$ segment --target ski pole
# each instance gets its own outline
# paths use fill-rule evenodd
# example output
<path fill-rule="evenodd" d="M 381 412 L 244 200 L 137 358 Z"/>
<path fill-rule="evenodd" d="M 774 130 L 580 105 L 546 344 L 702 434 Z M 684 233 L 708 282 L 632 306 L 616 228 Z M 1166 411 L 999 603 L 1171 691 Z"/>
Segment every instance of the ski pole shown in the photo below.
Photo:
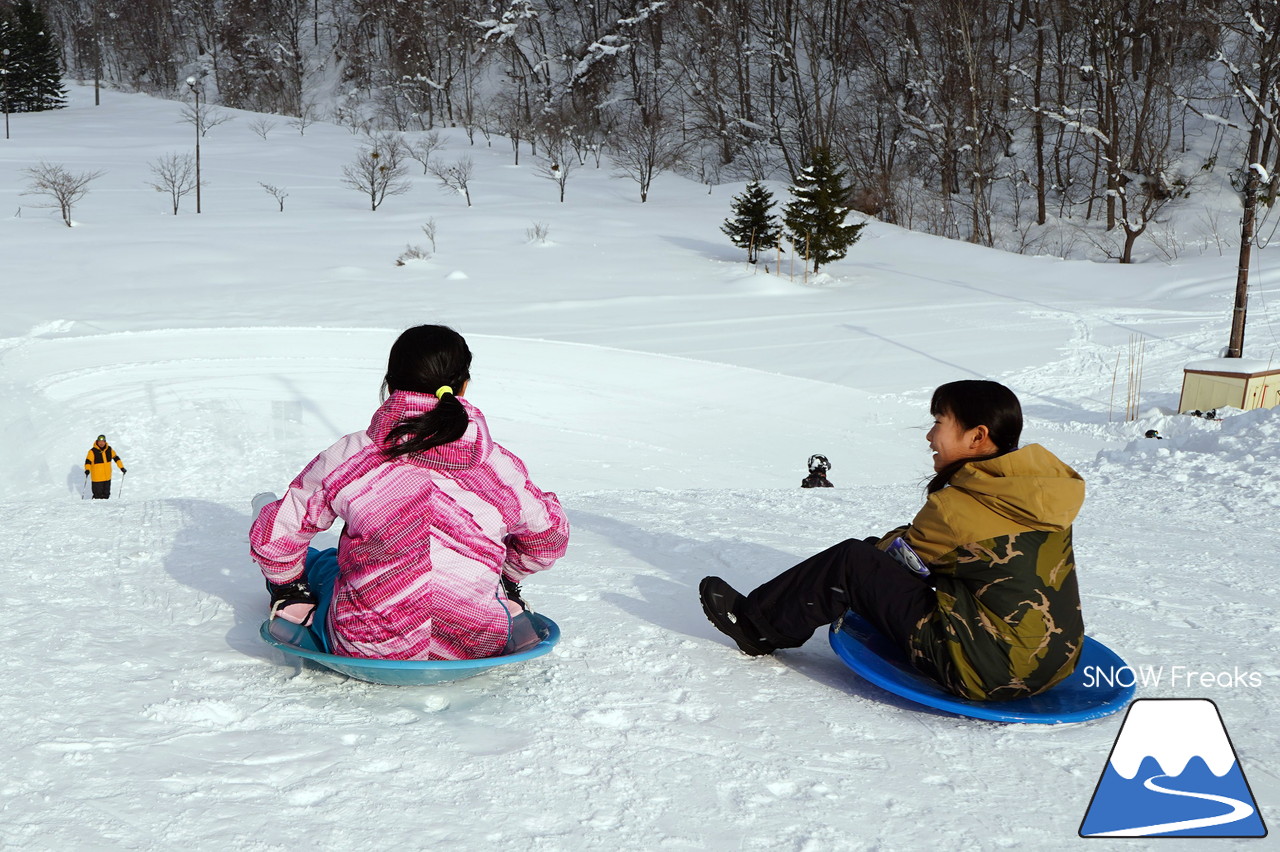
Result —
<path fill-rule="evenodd" d="M 89 483 L 89 473 L 86 471 L 85 477 L 82 486 L 82 500 L 87 499 L 87 487 Z"/>
<path fill-rule="evenodd" d="M 123 493 L 123 485 L 126 474 L 127 476 L 127 471 L 122 471 L 121 476 L 121 481 L 120 488 L 117 494 L 117 498 L 121 498 Z"/>

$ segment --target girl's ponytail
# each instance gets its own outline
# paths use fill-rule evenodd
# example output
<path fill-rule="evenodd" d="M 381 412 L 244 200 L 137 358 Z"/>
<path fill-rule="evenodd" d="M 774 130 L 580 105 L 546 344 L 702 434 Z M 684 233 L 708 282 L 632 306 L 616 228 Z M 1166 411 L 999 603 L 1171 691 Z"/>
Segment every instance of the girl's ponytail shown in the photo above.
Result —
<path fill-rule="evenodd" d="M 468 427 L 469 419 L 466 409 L 458 398 L 451 391 L 439 398 L 439 402 L 431 411 L 402 421 L 389 431 L 386 454 L 393 458 L 405 455 L 426 452 L 434 447 L 450 443 L 462 437 Z"/>
<path fill-rule="evenodd" d="M 411 328 L 402 333 L 392 348 L 383 385 L 384 392 L 405 391 L 435 395 L 439 401 L 431 411 L 403 420 L 389 431 L 386 453 L 391 458 L 423 452 L 457 440 L 465 434 L 470 420 L 466 409 L 456 394 L 470 378 L 471 353 L 461 335 L 446 326 L 425 325 Z"/>

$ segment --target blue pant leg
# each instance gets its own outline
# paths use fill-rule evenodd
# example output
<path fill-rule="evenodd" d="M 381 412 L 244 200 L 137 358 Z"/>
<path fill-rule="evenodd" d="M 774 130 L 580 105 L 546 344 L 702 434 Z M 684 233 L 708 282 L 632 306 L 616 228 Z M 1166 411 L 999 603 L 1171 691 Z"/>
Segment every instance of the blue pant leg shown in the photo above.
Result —
<path fill-rule="evenodd" d="M 312 629 L 317 633 L 322 641 L 322 649 L 327 653 L 331 652 L 328 634 L 327 619 L 332 602 L 336 580 L 339 574 L 339 566 L 336 548 L 331 548 L 321 551 L 314 548 L 308 548 L 305 564 L 304 576 L 308 585 L 318 600 L 313 619 Z"/>
<path fill-rule="evenodd" d="M 539 643 L 543 638 L 538 632 L 527 610 L 518 614 L 510 619 L 509 638 L 503 650 L 498 656 L 504 656 L 528 650 Z"/>

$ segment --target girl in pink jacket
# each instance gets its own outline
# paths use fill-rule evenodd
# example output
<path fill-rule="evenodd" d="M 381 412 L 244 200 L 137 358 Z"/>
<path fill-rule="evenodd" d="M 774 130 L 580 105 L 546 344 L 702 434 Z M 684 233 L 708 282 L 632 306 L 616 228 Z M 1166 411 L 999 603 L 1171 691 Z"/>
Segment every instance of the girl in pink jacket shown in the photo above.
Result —
<path fill-rule="evenodd" d="M 567 551 L 569 527 L 556 495 L 536 488 L 520 459 L 492 440 L 482 413 L 464 399 L 472 356 L 462 336 L 444 326 L 424 325 L 406 330 L 393 345 L 383 386 L 384 399 L 367 430 L 347 435 L 311 461 L 291 484 L 285 496 L 262 507 L 250 531 L 251 554 L 266 578 L 274 616 L 313 626 L 330 653 L 359 657 L 410 660 L 483 658 L 513 651 L 513 621 L 522 611 L 517 584 L 532 573 L 548 568 Z M 321 553 L 308 547 L 311 538 L 339 518 L 345 521 L 338 548 Z"/>

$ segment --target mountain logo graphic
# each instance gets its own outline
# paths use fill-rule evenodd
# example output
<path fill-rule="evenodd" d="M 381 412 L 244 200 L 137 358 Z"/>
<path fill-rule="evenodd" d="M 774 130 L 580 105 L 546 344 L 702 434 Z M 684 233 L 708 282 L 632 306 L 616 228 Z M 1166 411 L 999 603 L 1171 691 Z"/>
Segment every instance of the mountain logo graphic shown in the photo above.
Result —
<path fill-rule="evenodd" d="M 1139 699 L 1131 703 L 1079 830 L 1080 837 L 1178 837 L 1263 838 L 1268 833 L 1215 703 L 1207 699 Z"/>

